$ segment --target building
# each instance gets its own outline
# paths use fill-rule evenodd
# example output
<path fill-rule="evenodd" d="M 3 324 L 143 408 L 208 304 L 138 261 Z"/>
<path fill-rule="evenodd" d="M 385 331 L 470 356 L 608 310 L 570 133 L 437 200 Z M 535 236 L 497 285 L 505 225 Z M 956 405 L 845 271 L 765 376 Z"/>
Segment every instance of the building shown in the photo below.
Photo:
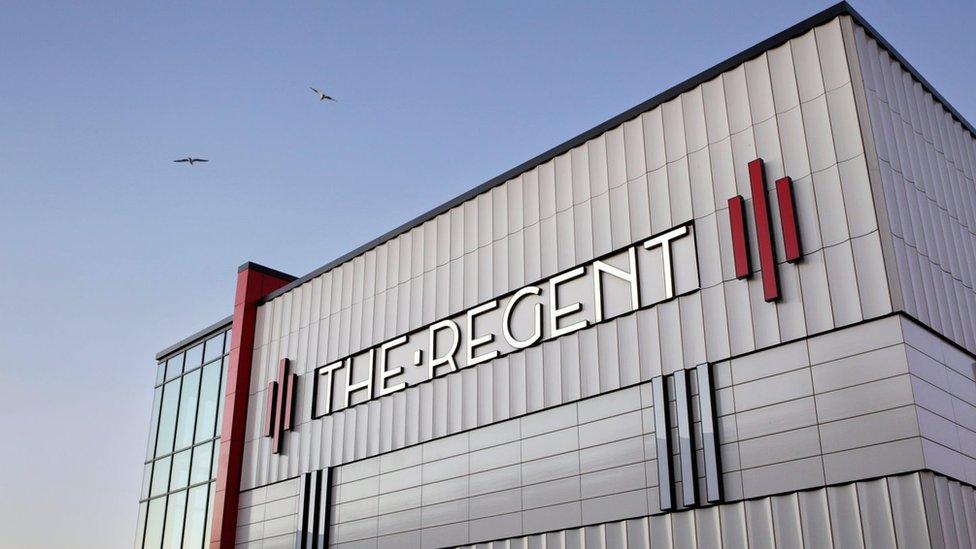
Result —
<path fill-rule="evenodd" d="M 854 9 L 838 4 L 298 279 L 249 262 L 240 268 L 233 315 L 161 352 L 136 545 L 145 547 L 568 547 L 862 547 L 970 547 L 976 545 L 976 131 Z"/>

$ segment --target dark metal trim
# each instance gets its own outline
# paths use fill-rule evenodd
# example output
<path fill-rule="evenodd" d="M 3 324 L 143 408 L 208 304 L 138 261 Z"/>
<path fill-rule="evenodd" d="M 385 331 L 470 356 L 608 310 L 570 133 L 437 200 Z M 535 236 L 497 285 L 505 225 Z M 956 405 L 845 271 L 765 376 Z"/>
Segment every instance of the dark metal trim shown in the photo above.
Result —
<path fill-rule="evenodd" d="M 296 549 L 325 549 L 328 545 L 330 500 L 332 480 L 330 466 L 326 468 L 305 473 L 300 478 L 300 499 L 298 529 L 295 545 Z"/>
<path fill-rule="evenodd" d="M 238 267 L 238 273 L 242 272 L 246 270 L 251 270 L 265 274 L 284 280 L 295 280 L 297 277 L 265 266 L 254 262 L 246 262 Z"/>
<path fill-rule="evenodd" d="M 379 237 L 345 254 L 308 274 L 297 279 L 264 297 L 258 304 L 263 304 L 328 271 L 354 258 L 482 193 L 486 192 L 516 176 L 550 160 L 583 143 L 705 82 L 777 46 L 841 15 L 848 15 L 892 54 L 963 126 L 976 136 L 976 129 L 944 99 L 927 80 L 920 75 L 870 24 L 846 2 L 842 1 L 776 34 L 708 69 L 674 86 L 573 138 L 517 166 L 403 224 Z"/>
<path fill-rule="evenodd" d="M 705 500 L 710 503 L 722 502 L 722 470 L 720 464 L 720 455 L 718 433 L 715 417 L 714 394 L 711 376 L 711 363 L 701 363 L 694 368 L 697 382 L 698 400 L 703 456 L 703 462 L 705 470 Z"/>
<path fill-rule="evenodd" d="M 668 410 L 668 403 L 666 385 L 666 376 L 658 376 L 651 379 L 652 401 L 655 429 L 656 457 L 658 472 L 659 502 L 661 511 L 674 510 L 673 483 L 671 468 L 671 449 L 669 433 Z"/>
<path fill-rule="evenodd" d="M 683 507 L 691 507 L 697 505 L 697 488 L 698 480 L 696 470 L 696 452 L 694 446 L 694 437 L 692 431 L 692 419 L 690 411 L 690 395 L 687 370 L 681 369 L 674 372 L 672 376 L 675 398 L 679 456 L 679 464 L 681 472 L 681 498 Z"/>
<path fill-rule="evenodd" d="M 191 346 L 231 326 L 233 318 L 232 314 L 212 324 L 168 347 L 158 352 L 155 356 L 157 362 L 167 359 L 171 355 L 183 350 L 183 348 Z"/>

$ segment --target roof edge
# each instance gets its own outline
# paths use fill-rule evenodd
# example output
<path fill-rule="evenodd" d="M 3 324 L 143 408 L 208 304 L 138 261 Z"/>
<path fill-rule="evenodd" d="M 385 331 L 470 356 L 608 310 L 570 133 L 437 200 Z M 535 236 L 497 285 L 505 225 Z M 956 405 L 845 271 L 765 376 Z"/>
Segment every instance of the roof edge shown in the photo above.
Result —
<path fill-rule="evenodd" d="M 248 270 L 252 270 L 258 272 L 277 278 L 291 282 L 297 279 L 297 277 L 254 262 L 249 261 L 242 264 L 238 267 L 238 273 Z"/>
<path fill-rule="evenodd" d="M 923 87 L 949 111 L 969 132 L 976 136 L 976 128 L 944 98 L 928 80 L 918 71 L 869 23 L 852 7 L 847 2 L 842 2 L 848 15 L 852 17 L 856 23 L 862 26 L 868 34 L 876 40 L 901 64 L 907 69 L 909 73 L 921 83 Z"/>
<path fill-rule="evenodd" d="M 233 314 L 206 327 L 174 344 L 167 347 L 155 354 L 155 360 L 160 361 L 175 353 L 184 347 L 186 347 L 215 333 L 221 331 L 232 324 Z"/>
<path fill-rule="evenodd" d="M 677 84 L 641 103 L 493 178 L 418 216 L 278 289 L 258 301 L 259 305 L 270 301 L 354 258 L 489 190 L 564 153 L 617 126 L 640 115 L 717 76 L 777 46 L 841 15 L 849 15 L 892 54 L 931 94 L 943 104 L 955 118 L 976 136 L 976 129 L 949 104 L 942 95 L 858 13 L 845 1 L 841 1 Z"/>

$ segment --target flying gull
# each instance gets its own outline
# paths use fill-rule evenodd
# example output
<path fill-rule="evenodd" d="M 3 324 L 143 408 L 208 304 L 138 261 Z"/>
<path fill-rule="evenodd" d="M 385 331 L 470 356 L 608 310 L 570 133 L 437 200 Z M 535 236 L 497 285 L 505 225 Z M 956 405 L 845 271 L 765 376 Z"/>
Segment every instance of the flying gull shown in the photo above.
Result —
<path fill-rule="evenodd" d="M 327 100 L 329 100 L 334 102 L 337 100 L 323 92 L 320 91 L 313 87 L 309 88 L 318 96 L 320 101 Z"/>
<path fill-rule="evenodd" d="M 188 157 L 181 159 L 175 160 L 172 162 L 183 163 L 188 163 L 192 165 L 197 162 L 208 162 L 208 160 L 199 158 Z"/>

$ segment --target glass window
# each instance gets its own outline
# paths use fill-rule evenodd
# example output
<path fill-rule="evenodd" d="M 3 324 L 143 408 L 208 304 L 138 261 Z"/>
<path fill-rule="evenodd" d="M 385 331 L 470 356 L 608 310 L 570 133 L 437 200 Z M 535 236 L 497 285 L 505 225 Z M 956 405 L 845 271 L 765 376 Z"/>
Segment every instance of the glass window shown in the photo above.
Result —
<path fill-rule="evenodd" d="M 150 501 L 148 507 L 145 535 L 144 547 L 147 549 L 160 549 L 162 540 L 166 498 L 162 497 Z"/>
<path fill-rule="evenodd" d="M 171 358 L 166 361 L 166 380 L 170 380 L 181 374 L 183 370 L 183 359 L 184 355 L 182 353 Z"/>
<path fill-rule="evenodd" d="M 233 334 L 233 331 L 229 329 L 225 332 L 224 349 L 224 354 L 229 353 Z"/>
<path fill-rule="evenodd" d="M 195 442 L 201 442 L 213 438 L 215 433 L 216 417 L 219 399 L 221 368 L 221 362 L 213 362 L 204 367 L 202 371 L 201 385 L 197 418 Z"/>
<path fill-rule="evenodd" d="M 219 439 L 214 442 L 213 455 L 211 467 L 211 479 L 216 479 L 219 460 L 220 458 L 220 444 Z"/>
<path fill-rule="evenodd" d="M 179 401 L 180 385 L 181 380 L 177 379 L 168 383 L 163 386 L 162 401 L 157 437 L 157 441 L 155 455 L 158 456 L 172 452 L 176 420 L 177 406 Z"/>
<path fill-rule="evenodd" d="M 143 545 L 143 539 L 145 528 L 145 524 L 147 508 L 147 503 L 144 502 L 139 504 L 139 509 L 137 521 L 136 537 L 134 544 L 134 549 L 141 549 Z"/>
<path fill-rule="evenodd" d="M 201 343 L 186 351 L 185 371 L 189 371 L 203 363 L 203 344 Z"/>
<path fill-rule="evenodd" d="M 218 404 L 216 424 L 216 436 L 219 436 L 221 432 L 222 422 L 222 416 L 225 398 L 221 396 L 218 400 Z M 218 390 L 218 394 L 222 394 L 226 386 L 227 364 L 229 359 L 225 356 L 222 362 L 221 382 Z"/>
<path fill-rule="evenodd" d="M 180 449 L 191 445 L 193 440 L 193 432 L 195 423 L 201 371 L 199 369 L 183 376 L 183 386 L 180 399 L 179 413 L 177 423 L 174 449 Z"/>
<path fill-rule="evenodd" d="M 196 484 L 210 480 L 211 461 L 213 446 L 213 441 L 208 443 L 194 447 L 192 463 L 190 475 L 190 485 Z"/>
<path fill-rule="evenodd" d="M 149 497 L 149 492 L 151 481 L 153 463 L 146 463 L 144 470 L 143 485 L 140 498 L 144 499 Z"/>
<path fill-rule="evenodd" d="M 178 453 L 173 456 L 172 465 L 172 471 L 170 477 L 170 490 L 175 490 L 184 488 L 188 485 L 190 470 L 190 464 L 191 450 L 188 449 Z"/>
<path fill-rule="evenodd" d="M 183 520 L 187 494 L 186 490 L 169 495 L 168 498 L 165 521 L 165 531 L 163 537 L 163 549 L 180 549 L 181 545 L 183 529 Z"/>
<path fill-rule="evenodd" d="M 183 540 L 183 548 L 202 548 L 205 529 L 204 521 L 206 521 L 208 493 L 208 484 L 189 489 Z"/>
<path fill-rule="evenodd" d="M 215 483 L 211 482 L 209 485 L 207 510 L 205 522 L 205 534 L 204 539 L 209 540 L 211 536 L 212 516 L 215 487 Z"/>
<path fill-rule="evenodd" d="M 147 459 L 151 459 L 154 455 L 159 415 L 160 401 L 162 393 L 162 388 L 160 386 L 154 390 L 154 394 L 151 415 L 150 432 L 147 445 Z"/>
<path fill-rule="evenodd" d="M 228 362 L 226 352 L 230 340 L 229 331 L 217 335 L 157 365 L 157 376 L 153 399 L 147 455 L 149 463 L 145 463 L 135 547 L 154 549 L 204 548 L 209 539 L 215 483 L 213 482 L 219 457 L 219 424 L 224 402 L 223 393 Z"/>
<path fill-rule="evenodd" d="M 221 357 L 223 354 L 223 344 L 224 334 L 222 333 L 213 337 L 206 342 L 204 350 L 204 357 L 203 362 L 206 363 Z"/>
<path fill-rule="evenodd" d="M 154 465 L 150 496 L 154 496 L 162 494 L 168 491 L 170 467 L 172 458 L 168 456 L 156 461 Z"/>

